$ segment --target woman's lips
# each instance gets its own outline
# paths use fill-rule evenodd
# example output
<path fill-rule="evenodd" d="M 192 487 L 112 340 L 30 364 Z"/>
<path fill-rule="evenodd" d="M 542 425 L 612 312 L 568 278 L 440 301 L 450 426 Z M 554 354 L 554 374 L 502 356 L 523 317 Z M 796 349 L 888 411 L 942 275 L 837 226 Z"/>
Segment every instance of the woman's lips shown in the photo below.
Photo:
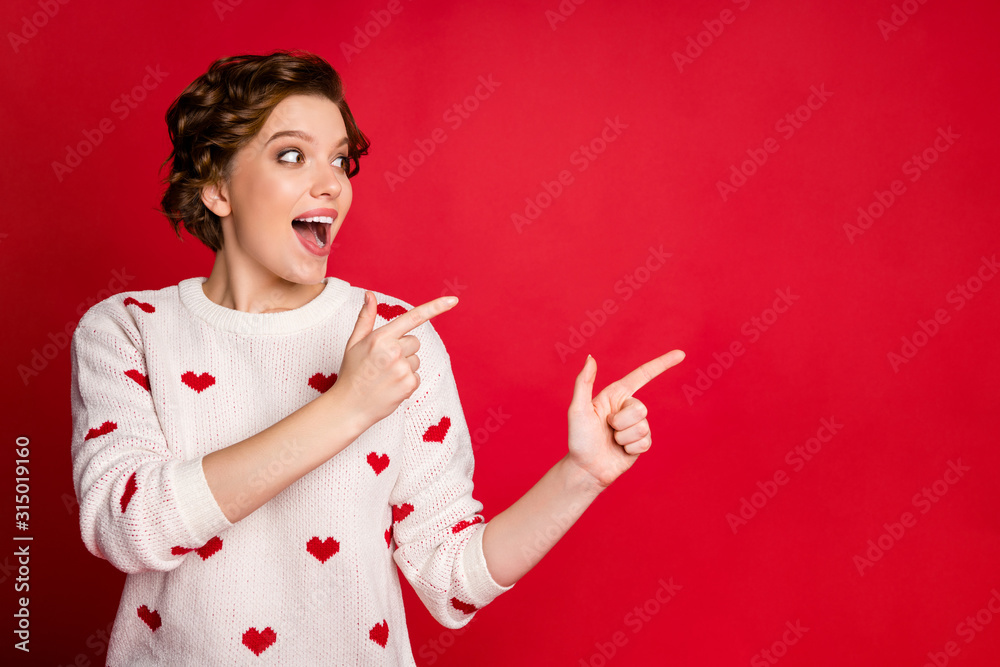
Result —
<path fill-rule="evenodd" d="M 332 217 L 335 221 L 339 213 L 335 209 L 329 208 L 317 208 L 306 211 L 294 216 L 294 219 L 306 218 L 311 217 L 319 216 Z"/>
<path fill-rule="evenodd" d="M 334 208 L 316 208 L 301 213 L 295 216 L 292 221 L 293 228 L 300 241 L 312 254 L 325 257 L 329 255 L 332 243 L 332 224 L 337 219 L 338 213 Z M 317 236 L 323 242 L 322 248 L 316 241 Z"/>

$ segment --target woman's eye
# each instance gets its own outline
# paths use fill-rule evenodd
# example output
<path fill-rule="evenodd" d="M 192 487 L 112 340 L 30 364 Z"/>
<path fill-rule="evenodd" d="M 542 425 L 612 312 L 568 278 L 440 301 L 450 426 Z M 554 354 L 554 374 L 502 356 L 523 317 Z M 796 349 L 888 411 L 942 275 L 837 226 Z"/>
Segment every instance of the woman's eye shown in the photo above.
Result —
<path fill-rule="evenodd" d="M 297 149 L 288 149 L 278 154 L 278 161 L 281 162 L 292 164 L 300 162 L 299 157 L 303 157 L 303 153 Z M 348 156 L 339 156 L 333 159 L 332 165 L 345 170 L 348 168 L 349 160 Z M 296 159 L 284 159 L 290 155 L 295 156 Z"/>
<path fill-rule="evenodd" d="M 291 154 L 302 155 L 301 152 L 296 149 L 288 149 L 290 150 L 282 151 L 278 156 L 278 160 L 281 162 L 294 162 L 288 160 L 282 159 L 286 156 Z M 293 161 L 297 162 L 298 160 Z"/>

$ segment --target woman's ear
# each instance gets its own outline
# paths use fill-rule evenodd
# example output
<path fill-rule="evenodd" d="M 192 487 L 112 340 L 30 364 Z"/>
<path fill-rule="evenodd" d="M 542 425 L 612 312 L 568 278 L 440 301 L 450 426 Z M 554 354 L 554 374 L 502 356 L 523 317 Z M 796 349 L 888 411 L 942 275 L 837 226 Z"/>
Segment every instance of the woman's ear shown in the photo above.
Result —
<path fill-rule="evenodd" d="M 231 206 L 228 200 L 228 196 L 227 190 L 224 185 L 216 183 L 202 188 L 201 197 L 203 204 L 220 218 L 223 218 L 231 214 Z"/>

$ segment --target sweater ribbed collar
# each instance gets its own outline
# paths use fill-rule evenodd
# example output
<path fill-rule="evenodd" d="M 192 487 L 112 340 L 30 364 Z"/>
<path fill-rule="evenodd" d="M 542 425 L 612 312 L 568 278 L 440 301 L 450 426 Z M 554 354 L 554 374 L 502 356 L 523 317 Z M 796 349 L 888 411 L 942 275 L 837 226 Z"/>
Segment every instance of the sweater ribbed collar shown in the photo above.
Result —
<path fill-rule="evenodd" d="M 275 313 L 249 313 L 221 306 L 208 298 L 202 287 L 208 277 L 194 277 L 180 281 L 178 285 L 181 302 L 197 318 L 217 329 L 228 332 L 250 334 L 285 334 L 300 331 L 316 324 L 329 317 L 347 300 L 350 284 L 339 278 L 329 276 L 324 279 L 325 288 L 317 297 L 299 308 Z"/>

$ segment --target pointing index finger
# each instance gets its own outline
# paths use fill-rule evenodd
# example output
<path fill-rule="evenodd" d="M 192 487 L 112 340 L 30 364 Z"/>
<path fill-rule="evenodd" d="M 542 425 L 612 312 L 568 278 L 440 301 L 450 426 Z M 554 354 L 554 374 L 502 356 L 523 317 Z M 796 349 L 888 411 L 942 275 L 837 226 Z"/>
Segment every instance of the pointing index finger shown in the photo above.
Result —
<path fill-rule="evenodd" d="M 379 329 L 387 335 L 398 338 L 432 318 L 454 307 L 458 302 L 457 297 L 447 296 L 438 298 L 415 307 L 398 316 Z"/>
<path fill-rule="evenodd" d="M 685 353 L 680 350 L 674 350 L 643 364 L 618 381 L 630 396 L 654 378 L 667 369 L 680 363 L 685 357 Z"/>

